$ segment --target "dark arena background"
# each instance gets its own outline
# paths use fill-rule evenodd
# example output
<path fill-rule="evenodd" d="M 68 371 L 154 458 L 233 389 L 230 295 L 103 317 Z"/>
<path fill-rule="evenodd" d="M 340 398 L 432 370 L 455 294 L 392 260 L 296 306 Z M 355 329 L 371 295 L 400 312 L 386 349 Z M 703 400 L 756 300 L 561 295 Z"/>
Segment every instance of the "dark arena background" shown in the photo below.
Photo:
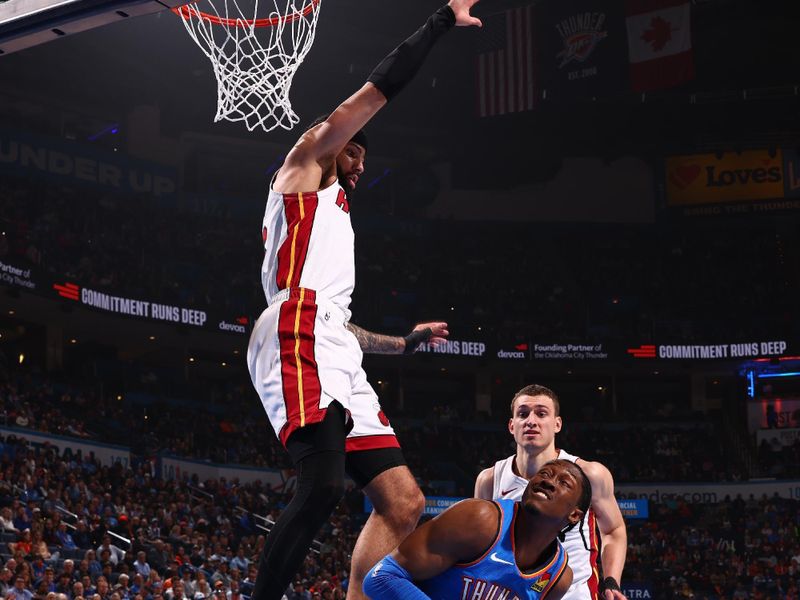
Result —
<path fill-rule="evenodd" d="M 540 382 L 559 393 L 564 424 L 556 445 L 609 467 L 628 530 L 627 560 L 621 584 L 627 598 L 795 599 L 800 595 L 800 67 L 800 4 L 792 1 L 700 0 L 649 2 L 649 11 L 680 10 L 686 18 L 679 25 L 635 14 L 637 2 L 618 0 L 481 0 L 475 10 L 485 26 L 457 31 L 441 41 L 408 89 L 370 122 L 367 169 L 351 202 L 357 261 L 352 321 L 369 330 L 403 336 L 420 320 L 448 321 L 450 342 L 409 356 L 365 356 L 365 367 L 427 500 L 426 516 L 472 494 L 476 473 L 515 451 L 507 429 L 509 400 L 523 385 Z M 290 97 L 302 123 L 292 131 L 248 132 L 242 124 L 213 123 L 215 85 L 211 67 L 170 10 L 154 11 L 0 54 L 0 526 L 0 596 L 12 598 L 131 600 L 248 598 L 264 536 L 294 491 L 293 471 L 251 384 L 244 357 L 252 324 L 263 309 L 261 225 L 268 183 L 306 123 L 331 109 L 362 85 L 374 64 L 439 6 L 437 1 L 322 0 L 316 40 L 295 78 Z M 368 515 L 361 491 L 351 488 L 318 538 L 287 596 L 290 600 L 343 599 L 353 544 Z M 0 0 L 2 9 L 26 0 Z"/>

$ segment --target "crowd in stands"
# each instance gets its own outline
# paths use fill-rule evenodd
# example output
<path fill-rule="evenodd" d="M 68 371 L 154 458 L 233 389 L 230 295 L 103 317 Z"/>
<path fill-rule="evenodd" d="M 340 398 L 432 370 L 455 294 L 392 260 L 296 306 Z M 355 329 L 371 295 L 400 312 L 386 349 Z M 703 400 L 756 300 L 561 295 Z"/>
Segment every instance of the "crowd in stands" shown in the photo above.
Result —
<path fill-rule="evenodd" d="M 274 520 L 289 497 L 265 485 L 223 481 L 172 482 L 156 477 L 151 459 L 159 453 L 260 467 L 289 468 L 286 454 L 275 440 L 247 382 L 228 391 L 218 406 L 193 407 L 191 428 L 186 427 L 186 409 L 160 398 L 147 419 L 129 418 L 138 405 L 79 382 L 57 383 L 43 375 L 13 374 L 0 383 L 0 423 L 13 427 L 130 446 L 136 461 L 129 468 L 103 466 L 91 457 L 32 445 L 10 435 L 0 440 L 0 597 L 19 600 L 232 600 L 248 597 L 264 535 L 258 514 Z M 799 334 L 793 303 L 800 291 L 792 257 L 800 256 L 798 238 L 768 226 L 741 228 L 687 227 L 678 232 L 655 226 L 497 226 L 423 222 L 402 230 L 360 225 L 356 217 L 358 287 L 352 303 L 356 322 L 371 329 L 402 331 L 421 318 L 446 318 L 452 331 L 481 331 L 504 340 L 731 340 Z M 93 287 L 137 297 L 253 315 L 264 306 L 259 279 L 261 206 L 254 206 L 252 213 L 221 218 L 142 198 L 133 204 L 116 194 L 10 178 L 0 183 L 0 259 Z M 657 598 L 735 599 L 800 598 L 799 503 L 772 499 L 734 499 L 713 506 L 666 502 L 652 507 L 653 519 L 631 529 L 626 579 L 651 583 Z M 605 462 L 619 482 L 684 481 L 734 481 L 762 473 L 783 477 L 800 475 L 800 442 L 784 448 L 762 443 L 750 473 L 725 446 L 723 427 L 699 422 L 694 425 L 619 426 L 613 431 L 568 424 L 558 442 L 573 453 Z M 476 472 L 513 452 L 512 440 L 503 426 L 471 423 L 451 408 L 433 407 L 428 416 L 391 415 L 410 466 L 426 492 L 469 496 Z M 288 600 L 342 599 L 346 591 L 350 552 L 364 519 L 360 492 L 349 489 L 288 593 Z M 740 294 L 743 274 L 747 277 L 747 294 Z"/>
<path fill-rule="evenodd" d="M 258 556 L 265 540 L 260 515 L 274 520 L 289 498 L 288 493 L 258 483 L 246 484 L 223 480 L 165 480 L 154 476 L 150 461 L 141 461 L 127 469 L 118 464 L 104 467 L 98 461 L 57 452 L 53 447 L 32 444 L 8 435 L 0 443 L 0 597 L 15 600 L 246 600 L 252 590 Z M 796 531 L 800 520 L 800 502 L 771 498 L 736 498 L 716 504 L 691 504 L 673 500 L 651 505 L 651 519 L 640 524 L 629 523 L 629 548 L 624 583 L 649 589 L 653 598 L 690 598 L 712 600 L 784 599 L 797 600 L 800 581 L 800 542 Z M 350 553 L 365 516 L 360 491 L 351 488 L 321 533 L 287 594 L 287 600 L 342 599 L 347 589 Z"/>
<path fill-rule="evenodd" d="M 642 525 L 628 525 L 628 549 L 624 579 L 649 584 L 654 591 L 653 598 L 709 600 L 738 600 L 763 599 L 796 600 L 800 595 L 800 538 L 797 527 L 800 522 L 800 501 L 777 498 L 743 498 L 739 496 L 713 504 L 691 504 L 672 500 L 660 505 L 651 505 L 651 519 Z"/>
<path fill-rule="evenodd" d="M 759 472 L 768 476 L 780 478 L 792 478 L 800 476 L 800 437 L 791 444 L 786 446 L 773 437 L 772 441 L 765 439 L 758 445 L 757 454 Z"/>
<path fill-rule="evenodd" d="M 791 301 L 800 291 L 793 264 L 800 251 L 797 237 L 769 225 L 688 225 L 678 229 L 666 226 L 498 224 L 425 221 L 403 221 L 406 227 L 389 227 L 392 218 L 372 215 L 360 219 L 354 209 L 358 284 L 353 301 L 354 320 L 366 327 L 401 332 L 422 318 L 447 318 L 453 331 L 474 333 L 479 326 L 484 337 L 508 341 L 520 340 L 687 340 L 748 339 L 755 332 L 761 337 L 798 331 Z M 175 202 L 138 196 L 133 203 L 118 193 L 58 185 L 53 182 L 9 179 L 0 186 L 0 258 L 101 290 L 110 290 L 124 295 L 257 316 L 265 305 L 260 283 L 262 205 L 253 201 L 246 210 L 221 216 L 180 209 Z M 748 294 L 738 293 L 746 277 Z M 366 200 L 361 213 L 370 211 Z"/>
<path fill-rule="evenodd" d="M 143 461 L 129 470 L 117 463 L 109 468 L 86 456 L 61 455 L 52 447 L 42 445 L 35 447 L 12 435 L 0 440 L 0 519 L 1 597 L 15 600 L 54 597 L 76 600 L 231 600 L 249 596 L 252 589 L 258 558 L 264 542 L 263 517 L 274 519 L 288 500 L 287 494 L 260 483 L 241 485 L 223 480 L 177 482 L 154 477 L 151 462 Z M 310 593 L 297 598 L 342 599 L 346 588 L 349 556 L 358 529 L 365 519 L 359 492 L 351 490 L 321 534 L 297 581 Z"/>
<path fill-rule="evenodd" d="M 56 385 L 43 375 L 19 374 L 0 384 L 0 420 L 4 414 L 6 424 L 67 436 L 90 436 L 97 440 L 130 446 L 134 453 L 153 456 L 161 452 L 177 456 L 258 467 L 289 468 L 288 456 L 268 429 L 266 420 L 245 382 L 240 391 L 227 396 L 224 413 L 198 403 L 192 409 L 194 417 L 192 428 L 185 428 L 186 407 L 160 403 L 148 419 L 130 419 L 136 408 L 119 400 L 91 394 L 77 386 Z M 618 423 L 610 430 L 596 424 L 568 423 L 558 439 L 560 445 L 579 455 L 602 461 L 614 471 L 619 482 L 659 481 L 728 481 L 746 478 L 746 473 L 730 453 L 725 454 L 724 429 L 700 422 L 691 425 L 666 422 L 660 424 Z M 391 417 L 411 467 L 422 481 L 456 480 L 454 491 L 468 493 L 477 472 L 494 461 L 513 453 L 513 440 L 502 422 L 477 424 L 466 422 L 447 411 L 433 409 L 425 419 L 403 417 L 402 412 Z M 639 457 L 635 462 L 628 460 L 634 453 Z"/>

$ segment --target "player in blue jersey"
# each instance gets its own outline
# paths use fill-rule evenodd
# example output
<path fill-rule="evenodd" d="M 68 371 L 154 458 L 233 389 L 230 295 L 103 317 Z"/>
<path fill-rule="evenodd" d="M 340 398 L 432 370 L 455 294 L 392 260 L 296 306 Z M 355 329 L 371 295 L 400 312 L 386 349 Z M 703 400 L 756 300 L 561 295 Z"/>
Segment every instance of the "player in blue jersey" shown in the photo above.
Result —
<path fill-rule="evenodd" d="M 374 600 L 543 600 L 559 600 L 572 583 L 572 572 L 567 563 L 567 555 L 560 542 L 566 531 L 583 524 L 583 519 L 591 503 L 591 485 L 580 467 L 567 460 L 555 460 L 545 464 L 530 481 L 520 501 L 471 499 L 460 502 L 417 529 L 391 553 L 376 564 L 364 580 L 364 593 Z"/>

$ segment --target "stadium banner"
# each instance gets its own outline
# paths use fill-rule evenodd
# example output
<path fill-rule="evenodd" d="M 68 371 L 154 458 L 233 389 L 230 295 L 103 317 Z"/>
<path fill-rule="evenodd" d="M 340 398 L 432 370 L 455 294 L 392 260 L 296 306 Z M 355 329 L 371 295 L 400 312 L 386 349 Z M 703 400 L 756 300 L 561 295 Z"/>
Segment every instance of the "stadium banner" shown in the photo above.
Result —
<path fill-rule="evenodd" d="M 203 461 L 197 461 L 168 456 L 159 456 L 157 469 L 163 479 L 170 480 L 177 480 L 182 481 L 189 480 L 196 476 L 200 482 L 212 479 L 219 479 L 224 477 L 227 481 L 237 480 L 241 483 L 251 483 L 259 481 L 265 484 L 269 484 L 274 490 L 283 491 L 289 491 L 283 489 L 293 487 L 294 475 L 274 469 L 259 469 L 251 467 L 237 466 L 217 464 Z"/>
<path fill-rule="evenodd" d="M 540 88 L 545 99 L 557 101 L 564 99 L 590 99 L 614 94 L 627 89 L 629 76 L 627 29 L 622 3 L 610 3 L 599 0 L 561 0 L 557 2 L 544 2 L 536 5 L 534 17 L 536 50 L 535 54 L 537 63 Z"/>
<path fill-rule="evenodd" d="M 793 148 L 783 148 L 784 166 L 784 179 L 785 183 L 784 190 L 786 198 L 800 198 L 800 154 L 797 149 Z"/>
<path fill-rule="evenodd" d="M 530 344 L 528 342 L 502 346 L 495 352 L 493 350 L 493 355 L 499 359 L 514 360 L 521 360 L 530 359 Z"/>
<path fill-rule="evenodd" d="M 800 428 L 800 399 L 794 398 L 763 398 L 747 402 L 748 429 L 751 433 L 761 429 L 774 432 L 779 428 L 783 430 L 790 428 Z"/>
<path fill-rule="evenodd" d="M 487 355 L 487 344 L 483 341 L 476 341 L 456 340 L 448 339 L 445 343 L 437 347 L 430 343 L 422 343 L 416 353 L 431 354 L 436 354 L 450 356 L 464 356 L 476 358 L 482 358 Z"/>
<path fill-rule="evenodd" d="M 773 429 L 760 429 L 756 431 L 757 445 L 765 441 L 768 443 L 775 441 L 783 447 L 790 447 L 800 441 L 800 428 L 796 428 Z"/>
<path fill-rule="evenodd" d="M 649 519 L 649 509 L 648 500 L 643 498 L 637 498 L 628 500 L 618 499 L 617 502 L 623 517 L 629 519 Z"/>
<path fill-rule="evenodd" d="M 79 452 L 83 456 L 94 456 L 103 466 L 110 466 L 120 462 L 125 469 L 131 465 L 129 447 L 101 443 L 93 441 L 89 442 L 82 438 L 76 438 L 51 434 L 22 428 L 8 427 L 0 427 L 0 434 L 5 438 L 12 436 L 18 439 L 23 439 L 35 446 L 47 446 L 56 448 L 63 458 L 64 450 L 68 450 L 74 455 Z"/>
<path fill-rule="evenodd" d="M 65 300 L 94 310 L 153 321 L 179 324 L 204 329 L 239 334 L 249 334 L 251 319 L 243 314 L 238 316 L 213 314 L 204 309 L 170 304 L 124 296 L 106 289 L 98 290 L 83 286 L 67 278 L 54 279 L 46 274 L 28 267 L 22 267 L 0 259 L 0 285 L 18 288 L 50 298 Z"/>
<path fill-rule="evenodd" d="M 623 579 L 621 591 L 628 600 L 649 600 L 655 598 L 652 583 L 648 581 L 627 581 Z"/>
<path fill-rule="evenodd" d="M 666 195 L 667 205 L 673 207 L 681 207 L 741 201 L 751 202 L 761 200 L 779 199 L 784 197 L 784 173 L 783 154 L 781 148 L 771 152 L 764 150 L 752 150 L 739 152 L 731 152 L 720 155 L 714 154 L 700 154 L 667 157 L 665 161 Z"/>
<path fill-rule="evenodd" d="M 0 260 L 0 283 L 9 287 L 18 287 L 32 292 L 37 291 L 37 283 L 31 268 L 18 267 Z"/>
<path fill-rule="evenodd" d="M 13 172 L 18 175 L 53 178 L 68 184 L 85 184 L 112 189 L 123 193 L 144 194 L 161 199 L 173 199 L 176 194 L 178 177 L 176 169 L 153 163 L 132 159 L 118 153 L 64 139 L 19 132 L 0 131 L 0 169 Z M 107 131 L 98 134 L 113 136 L 118 132 L 111 125 Z"/>
<path fill-rule="evenodd" d="M 433 516 L 439 515 L 453 505 L 466 498 L 460 497 L 430 496 L 425 498 L 425 504 L 423 514 Z M 364 496 L 364 512 L 368 514 L 372 512 L 373 506 L 368 497 Z"/>
<path fill-rule="evenodd" d="M 537 342 L 532 343 L 531 352 L 533 360 L 589 360 L 608 359 L 609 355 L 608 348 L 602 343 L 589 342 L 561 343 L 553 343 L 548 341 L 543 343 Z"/>
<path fill-rule="evenodd" d="M 746 500 L 752 495 L 756 499 L 776 496 L 787 499 L 800 499 L 800 480 L 783 481 L 771 480 L 724 483 L 675 483 L 653 484 L 645 483 L 615 484 L 615 493 L 618 500 L 646 499 L 655 504 L 682 501 L 688 504 L 714 504 L 732 500 L 739 495 Z"/>
<path fill-rule="evenodd" d="M 626 353 L 635 359 L 697 360 L 724 359 L 778 358 L 789 355 L 796 344 L 791 344 L 786 340 L 762 340 L 760 341 L 745 341 L 729 343 L 709 344 L 641 344 L 637 346 L 630 346 L 626 349 Z"/>

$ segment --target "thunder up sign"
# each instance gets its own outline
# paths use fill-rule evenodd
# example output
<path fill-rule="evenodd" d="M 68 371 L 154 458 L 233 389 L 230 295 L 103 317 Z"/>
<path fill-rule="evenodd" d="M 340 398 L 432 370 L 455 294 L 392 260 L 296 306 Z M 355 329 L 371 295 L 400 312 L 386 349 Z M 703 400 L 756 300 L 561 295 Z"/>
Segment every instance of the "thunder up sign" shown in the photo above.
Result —
<path fill-rule="evenodd" d="M 666 182 L 667 204 L 671 206 L 685 206 L 731 202 L 784 198 L 784 176 L 783 153 L 779 148 L 772 157 L 767 150 L 759 150 L 727 153 L 719 157 L 715 154 L 704 154 L 670 157 L 666 159 Z"/>

